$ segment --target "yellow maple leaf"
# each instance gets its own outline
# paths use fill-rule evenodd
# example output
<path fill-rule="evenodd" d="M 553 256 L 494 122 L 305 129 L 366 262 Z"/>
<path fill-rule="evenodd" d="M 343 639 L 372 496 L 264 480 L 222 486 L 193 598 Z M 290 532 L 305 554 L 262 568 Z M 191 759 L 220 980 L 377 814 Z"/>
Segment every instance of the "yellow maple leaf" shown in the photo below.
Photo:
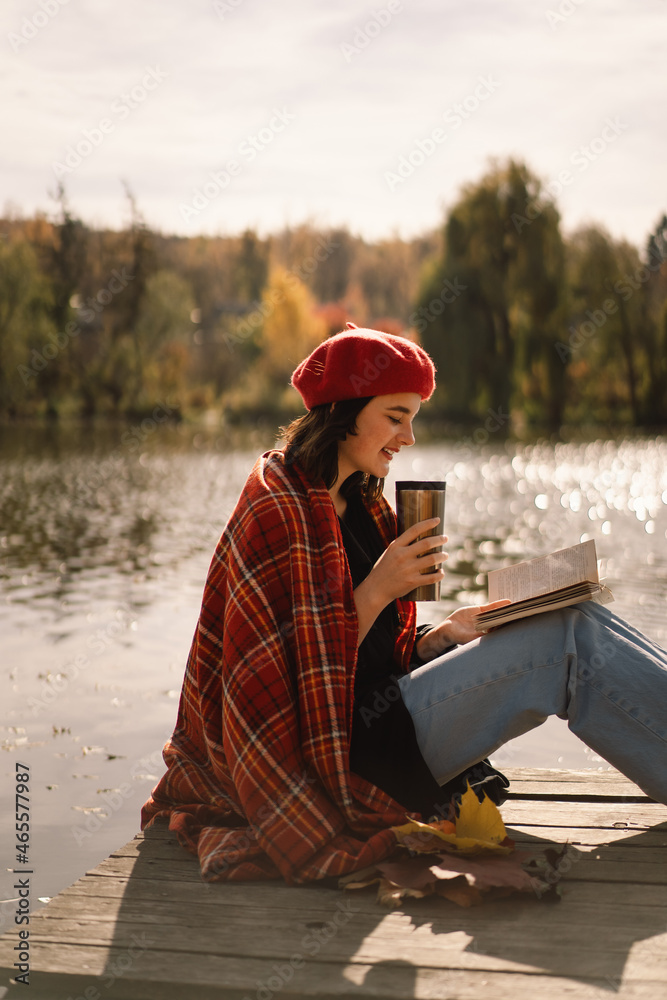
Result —
<path fill-rule="evenodd" d="M 462 796 L 459 814 L 456 820 L 456 837 L 472 838 L 491 843 L 499 844 L 508 836 L 500 813 L 494 802 L 485 794 L 481 802 L 468 784 L 467 792 Z"/>
<path fill-rule="evenodd" d="M 400 826 L 392 828 L 399 842 L 414 851 L 431 852 L 444 848 L 466 854 L 473 854 L 485 852 L 507 854 L 514 848 L 512 842 L 502 843 L 507 840 L 506 830 L 497 806 L 485 794 L 481 803 L 473 790 L 469 787 L 462 797 L 458 816 L 455 823 L 455 833 L 451 832 L 452 823 L 435 821 L 429 824 L 414 820 Z"/>

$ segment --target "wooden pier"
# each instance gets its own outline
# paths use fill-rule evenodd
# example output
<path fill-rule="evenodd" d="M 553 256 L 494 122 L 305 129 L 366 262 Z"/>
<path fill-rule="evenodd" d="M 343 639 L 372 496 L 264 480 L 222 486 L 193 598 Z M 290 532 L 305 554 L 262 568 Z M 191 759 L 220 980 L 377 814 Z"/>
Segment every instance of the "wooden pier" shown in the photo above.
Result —
<path fill-rule="evenodd" d="M 321 886 L 288 887 L 280 883 L 203 884 L 196 861 L 181 848 L 164 826 L 139 835 L 35 913 L 30 922 L 30 986 L 11 985 L 17 928 L 0 938 L 0 1000 L 28 997 L 32 1000 L 221 1000 L 335 1000 L 345 997 L 404 1000 L 662 1000 L 667 996 L 667 808 L 646 798 L 638 788 L 615 772 L 509 769 L 513 794 L 500 810 L 517 847 L 571 844 L 558 873 L 563 899 L 553 904 L 526 893 L 464 909 L 439 897 L 412 901 L 391 912 L 376 903 L 374 890 L 347 891 Z"/>

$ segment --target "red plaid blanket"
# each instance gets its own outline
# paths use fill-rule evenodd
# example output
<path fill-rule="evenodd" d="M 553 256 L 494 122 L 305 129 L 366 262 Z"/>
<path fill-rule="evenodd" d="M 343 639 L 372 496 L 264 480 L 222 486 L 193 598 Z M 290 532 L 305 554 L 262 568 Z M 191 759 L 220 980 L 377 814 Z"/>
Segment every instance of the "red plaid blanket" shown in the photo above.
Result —
<path fill-rule="evenodd" d="M 335 509 L 324 485 L 313 487 L 296 463 L 286 465 L 282 451 L 272 451 L 259 458 L 214 554 L 186 670 L 175 731 L 163 752 L 168 769 L 142 810 L 142 828 L 159 816 L 166 817 L 182 844 L 199 856 L 203 877 L 208 880 L 243 880 L 282 877 L 291 884 L 346 873 L 379 861 L 397 845 L 390 827 L 405 821 L 405 811 L 383 791 L 349 771 L 348 757 L 357 645 L 357 619 L 350 576 Z M 406 670 L 415 636 L 415 604 L 398 601 L 401 627 L 397 642 L 398 663 Z M 396 534 L 395 515 L 384 499 L 368 506 L 387 544 Z"/>

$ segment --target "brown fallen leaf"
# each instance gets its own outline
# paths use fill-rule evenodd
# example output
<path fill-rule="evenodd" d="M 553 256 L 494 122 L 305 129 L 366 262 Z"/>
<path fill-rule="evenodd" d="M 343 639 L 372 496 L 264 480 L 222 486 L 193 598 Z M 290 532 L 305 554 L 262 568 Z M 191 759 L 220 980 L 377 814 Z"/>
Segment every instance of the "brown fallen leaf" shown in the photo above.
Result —
<path fill-rule="evenodd" d="M 481 891 L 497 887 L 505 887 L 518 891 L 533 891 L 535 887 L 533 878 L 523 869 L 521 860 L 517 857 L 480 857 L 470 858 L 448 854 L 440 856 L 440 861 L 431 865 L 431 871 L 438 879 L 451 878 L 452 872 L 458 872 L 466 877 L 467 881 Z"/>
<path fill-rule="evenodd" d="M 422 889 L 413 888 L 396 884 L 386 878 L 381 878 L 379 884 L 377 898 L 382 905 L 398 907 L 404 899 L 409 897 L 416 898 L 421 898 L 433 894 L 434 886 L 432 886 Z"/>
<path fill-rule="evenodd" d="M 378 869 L 394 888 L 392 898 L 399 898 L 398 889 L 410 890 L 410 894 L 436 892 L 463 906 L 474 905 L 482 901 L 482 892 L 499 889 L 526 892 L 535 891 L 539 882 L 523 869 L 521 858 L 495 855 L 469 857 L 443 852 L 435 858 L 421 855 L 396 861 L 386 861 L 377 865 Z"/>
<path fill-rule="evenodd" d="M 469 885 L 465 878 L 461 876 L 458 876 L 451 881 L 445 882 L 438 882 L 435 887 L 435 893 L 463 907 L 468 907 L 481 904 L 483 901 L 482 893 L 473 886 Z"/>

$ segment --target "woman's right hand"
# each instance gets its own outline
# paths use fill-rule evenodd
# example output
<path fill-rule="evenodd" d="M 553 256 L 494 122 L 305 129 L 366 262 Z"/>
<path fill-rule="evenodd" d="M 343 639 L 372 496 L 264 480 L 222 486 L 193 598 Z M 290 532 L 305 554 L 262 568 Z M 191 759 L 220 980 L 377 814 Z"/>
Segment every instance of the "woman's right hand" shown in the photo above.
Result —
<path fill-rule="evenodd" d="M 445 576 L 442 564 L 449 557 L 445 551 L 433 552 L 427 558 L 424 554 L 434 548 L 443 546 L 447 540 L 446 535 L 430 535 L 420 538 L 425 531 L 432 530 L 441 521 L 437 516 L 420 522 L 407 529 L 390 544 L 376 563 L 366 579 L 376 592 L 377 596 L 383 600 L 385 606 L 395 599 L 403 596 L 417 587 L 439 582 Z M 426 569 L 432 570 L 425 574 Z"/>
<path fill-rule="evenodd" d="M 445 575 L 441 565 L 448 557 L 443 551 L 424 557 L 430 549 L 444 545 L 448 537 L 441 535 L 430 535 L 420 539 L 419 534 L 436 526 L 440 519 L 436 517 L 418 523 L 409 528 L 390 544 L 365 578 L 353 591 L 358 620 L 358 644 L 362 642 L 380 612 L 394 599 L 403 596 L 418 586 L 438 582 Z M 431 572 L 422 574 L 422 569 L 432 568 Z"/>

